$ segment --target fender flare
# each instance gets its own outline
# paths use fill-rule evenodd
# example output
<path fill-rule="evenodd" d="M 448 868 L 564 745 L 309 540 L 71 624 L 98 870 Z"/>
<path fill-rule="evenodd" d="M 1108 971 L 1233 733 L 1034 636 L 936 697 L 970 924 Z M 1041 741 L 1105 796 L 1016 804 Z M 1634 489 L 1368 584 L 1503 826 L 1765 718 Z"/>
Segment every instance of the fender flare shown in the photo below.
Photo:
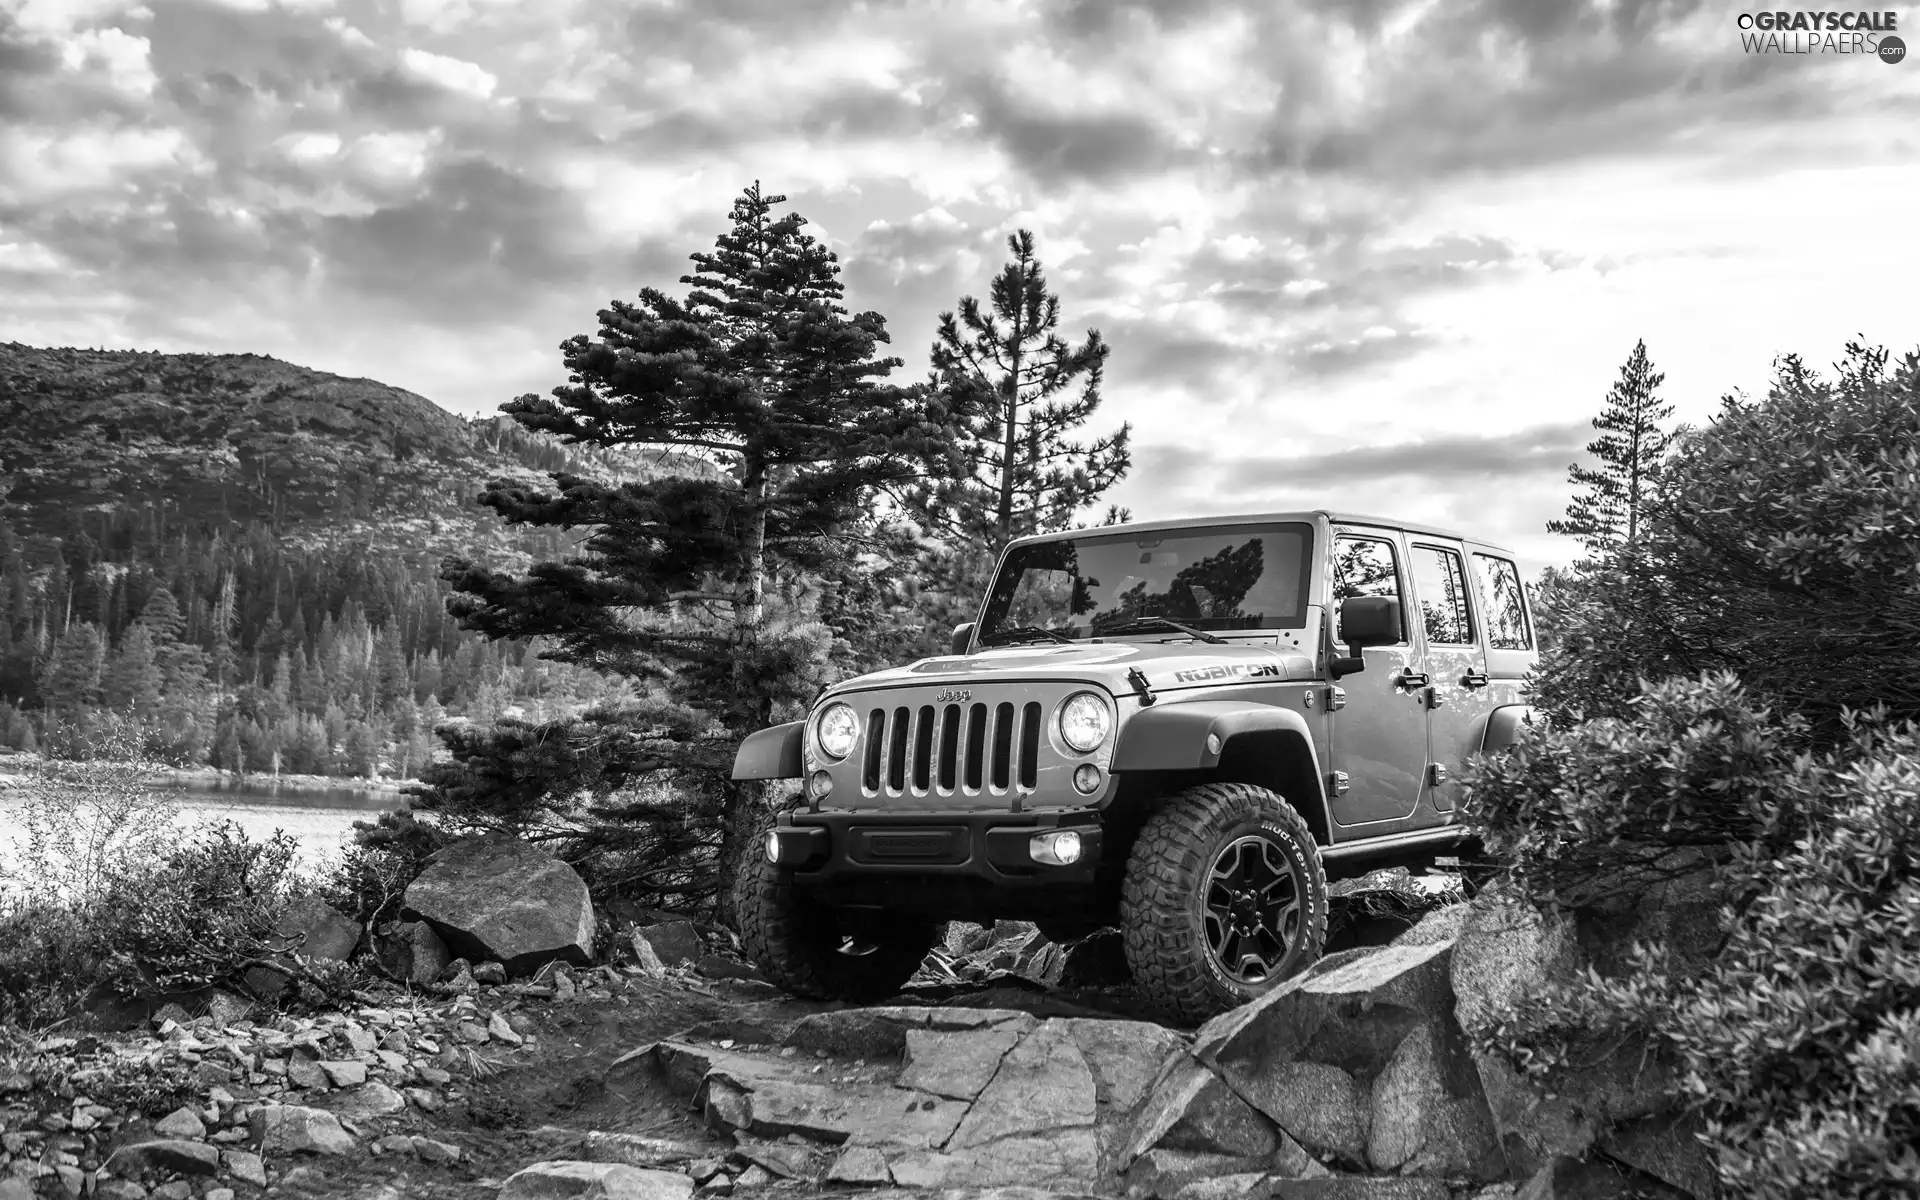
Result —
<path fill-rule="evenodd" d="M 804 775 L 802 748 L 804 722 L 795 721 L 763 729 L 748 736 L 737 750 L 731 776 L 732 780 L 798 779 Z"/>
<path fill-rule="evenodd" d="M 1545 717 L 1538 714 L 1531 705 L 1512 704 L 1495 708 L 1484 718 L 1477 748 L 1479 753 L 1490 753 L 1510 747 L 1518 741 L 1528 727 L 1544 726 Z"/>
<path fill-rule="evenodd" d="M 1211 770 L 1218 767 L 1236 738 L 1278 733 L 1297 741 L 1292 749 L 1305 756 L 1306 777 L 1312 780 L 1311 794 L 1288 799 L 1316 807 L 1327 828 L 1332 828 L 1322 774 L 1310 727 L 1303 715 L 1292 709 L 1234 701 L 1199 701 L 1159 705 L 1139 711 L 1124 724 L 1111 766 L 1114 772 Z M 1209 735 L 1218 735 L 1221 749 L 1216 753 L 1208 749 Z"/>

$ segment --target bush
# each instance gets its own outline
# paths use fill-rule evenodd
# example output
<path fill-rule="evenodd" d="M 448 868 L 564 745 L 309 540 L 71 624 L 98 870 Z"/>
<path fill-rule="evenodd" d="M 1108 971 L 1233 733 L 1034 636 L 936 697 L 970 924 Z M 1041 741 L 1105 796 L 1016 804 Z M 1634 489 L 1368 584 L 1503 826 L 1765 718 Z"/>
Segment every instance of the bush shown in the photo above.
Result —
<path fill-rule="evenodd" d="M 1739 844 L 1784 849 L 1825 809 L 1828 801 L 1794 783 L 1809 730 L 1799 717 L 1773 718 L 1732 674 L 1722 673 L 1692 681 L 1676 680 L 1645 686 L 1629 707 L 1632 719 L 1600 717 L 1577 725 L 1536 726 L 1509 752 L 1478 761 L 1463 777 L 1462 817 L 1478 827 L 1487 850 L 1506 866 L 1525 896 L 1537 903 L 1589 908 L 1605 901 L 1607 891 L 1643 888 L 1655 864 L 1683 848 L 1723 860 Z"/>
<path fill-rule="evenodd" d="M 1640 680 L 1729 669 L 1771 706 L 1806 717 L 1823 743 L 1841 738 L 1840 712 L 1884 705 L 1897 720 L 1920 719 L 1920 353 L 1911 353 L 1890 370 L 1886 351 L 1850 344 L 1833 380 L 1822 379 L 1793 357 L 1782 359 L 1767 396 L 1756 403 L 1729 396 L 1711 426 L 1682 433 L 1657 475 L 1643 538 L 1611 561 L 1586 565 L 1552 602 L 1559 643 L 1543 654 L 1535 701 L 1565 719 L 1626 715 Z"/>
<path fill-rule="evenodd" d="M 85 892 L 17 891 L 0 902 L 0 1021 L 31 1025 L 71 1015 L 88 994 L 101 989 L 131 999 L 234 982 L 249 964 L 281 949 L 274 929 L 287 903 L 305 887 L 291 869 L 297 844 L 286 834 L 256 843 L 233 823 L 220 823 L 140 844 L 138 852 L 109 856 L 89 875 Z"/>
<path fill-rule="evenodd" d="M 1574 862 L 1593 869 L 1610 860 L 1609 843 L 1574 839 L 1659 834 L 1663 813 L 1672 813 L 1675 831 L 1725 828 L 1730 838 L 1718 876 L 1730 927 L 1724 946 L 1703 968 L 1662 945 L 1636 946 L 1634 969 L 1609 979 L 1592 971 L 1529 996 L 1491 1030 L 1487 1046 L 1505 1051 L 1517 1065 L 1549 1080 L 1632 1040 L 1677 1068 L 1687 1104 L 1702 1115 L 1721 1181 L 1734 1194 L 1771 1200 L 1910 1195 L 1920 1186 L 1920 795 L 1920 727 L 1849 717 L 1842 746 L 1815 756 L 1768 743 L 1763 713 L 1742 704 L 1738 687 L 1719 679 L 1693 687 L 1674 683 L 1649 692 L 1647 729 L 1603 723 L 1581 735 L 1534 735 L 1514 757 L 1532 768 L 1482 773 L 1472 803 L 1553 820 L 1558 829 L 1514 841 L 1521 880 L 1538 884 Z M 1619 821 L 1600 818 L 1609 798 L 1630 812 Z M 1690 744 L 1663 749 L 1660 737 L 1690 734 Z M 1542 785 L 1559 790 L 1543 797 L 1520 794 Z"/>

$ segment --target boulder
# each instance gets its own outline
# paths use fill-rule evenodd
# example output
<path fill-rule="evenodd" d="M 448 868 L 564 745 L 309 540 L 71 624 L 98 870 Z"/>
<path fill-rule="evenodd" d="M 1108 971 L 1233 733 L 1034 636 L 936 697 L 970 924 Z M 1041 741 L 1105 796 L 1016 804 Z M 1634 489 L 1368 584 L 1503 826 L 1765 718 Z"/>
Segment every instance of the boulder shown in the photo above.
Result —
<path fill-rule="evenodd" d="M 1515 1200 L 1658 1200 L 1663 1196 L 1682 1196 L 1677 1190 L 1633 1179 L 1609 1163 L 1585 1161 L 1566 1156 L 1554 1156 L 1545 1162 L 1515 1194 Z"/>
<path fill-rule="evenodd" d="M 1699 1200 L 1714 1200 L 1720 1193 L 1720 1184 L 1711 1157 L 1697 1136 L 1704 1128 L 1698 1117 L 1661 1115 L 1628 1122 L 1604 1132 L 1598 1145 L 1609 1157 L 1656 1178 Z"/>
<path fill-rule="evenodd" d="M 1344 1070 L 1328 1064 L 1304 1062 L 1280 1062 L 1264 1073 L 1248 1078 L 1240 1094 L 1306 1149 L 1317 1155 L 1333 1155 L 1356 1164 L 1365 1161 L 1373 1108 L 1369 1092 Z"/>
<path fill-rule="evenodd" d="M 1139 1156 L 1125 1173 L 1126 1195 L 1133 1200 L 1171 1200 L 1185 1186 L 1194 1181 L 1263 1170 L 1268 1166 L 1267 1158 L 1258 1156 L 1240 1156 L 1177 1150 L 1154 1149 Z"/>
<path fill-rule="evenodd" d="M 842 1152 L 825 1177 L 827 1182 L 855 1185 L 887 1185 L 894 1181 L 885 1159 L 878 1150 L 863 1146 L 851 1146 Z"/>
<path fill-rule="evenodd" d="M 347 1155 L 356 1152 L 355 1140 L 342 1128 L 335 1114 L 324 1110 L 296 1105 L 273 1105 L 254 1110 L 249 1119 L 250 1134 L 261 1153 L 307 1152 L 331 1155 Z"/>
<path fill-rule="evenodd" d="M 1451 1192 L 1445 1182 L 1433 1178 L 1407 1177 L 1330 1176 L 1311 1179 L 1272 1178 L 1270 1195 L 1276 1200 L 1450 1200 Z"/>
<path fill-rule="evenodd" d="M 1424 1026 L 1410 1033 L 1372 1086 L 1370 1131 L 1365 1155 L 1375 1169 L 1405 1174 L 1471 1178 L 1485 1183 L 1502 1178 L 1507 1170 L 1492 1118 L 1474 1071 L 1446 1070 L 1435 1026 Z"/>
<path fill-rule="evenodd" d="M 1571 921 L 1549 918 L 1507 893 L 1485 893 L 1474 905 L 1454 945 L 1450 968 L 1457 1022 L 1467 1035 L 1477 1038 L 1491 1030 L 1498 1013 L 1549 982 L 1571 978 L 1581 960 Z M 1512 1177 L 1529 1180 L 1555 1156 L 1578 1159 L 1591 1148 L 1597 1131 L 1593 1118 L 1565 1097 L 1550 1098 L 1497 1054 L 1474 1050 L 1471 1055 Z"/>
<path fill-rule="evenodd" d="M 115 1175 L 123 1177 L 137 1176 L 147 1171 L 159 1171 L 185 1175 L 215 1175 L 220 1165 L 220 1148 L 198 1141 L 170 1138 L 131 1143 L 115 1150 L 105 1165 Z"/>
<path fill-rule="evenodd" d="M 351 1121 L 365 1121 L 394 1115 L 406 1111 L 406 1100 L 398 1091 L 384 1083 L 375 1081 L 365 1083 L 331 1101 L 330 1108 L 337 1115 Z"/>
<path fill-rule="evenodd" d="M 1448 979 L 1452 942 L 1358 950 L 1336 962 L 1326 960 L 1254 1001 L 1211 1020 L 1196 1033 L 1194 1055 L 1217 1071 L 1245 1096 L 1272 1067 L 1283 1062 L 1308 1061 L 1329 1064 L 1368 1079 L 1377 1075 L 1413 1028 L 1451 1015 L 1454 1002 Z"/>
<path fill-rule="evenodd" d="M 1184 1053 L 1171 1058 L 1135 1117 L 1129 1142 L 1117 1166 L 1126 1171 L 1137 1158 L 1155 1149 L 1178 1150 L 1264 1158 L 1274 1154 L 1279 1145 L 1277 1130 L 1269 1120 L 1245 1101 L 1214 1072 Z"/>
<path fill-rule="evenodd" d="M 1430 912 L 1411 928 L 1393 939 L 1392 945 L 1399 946 L 1431 945 L 1456 941 L 1475 911 L 1471 903 L 1448 903 Z"/>
<path fill-rule="evenodd" d="M 281 950 L 317 960 L 342 961 L 348 960 L 359 941 L 363 930 L 362 926 L 315 897 L 304 897 L 290 902 L 278 922 L 276 930 Z"/>
<path fill-rule="evenodd" d="M 1012 1024 L 972 1031 L 912 1029 L 906 1031 L 905 1065 L 898 1079 L 900 1086 L 922 1090 L 944 1097 L 972 1102 L 989 1085 L 1004 1059 L 1026 1033 L 1020 1025 Z"/>
<path fill-rule="evenodd" d="M 1080 1050 L 1092 1072 L 1099 1102 L 1123 1113 L 1135 1109 L 1170 1056 L 1183 1051 L 1188 1043 L 1184 1037 L 1160 1025 L 1142 1021 L 1083 1018 L 1057 1018 L 1048 1023 L 1065 1028 Z"/>
<path fill-rule="evenodd" d="M 633 935 L 636 941 L 644 940 L 664 966 L 684 966 L 698 961 L 706 952 L 704 944 L 693 922 L 685 919 L 677 919 L 635 929 Z"/>
<path fill-rule="evenodd" d="M 1096 1114 L 1096 1090 L 1093 1075 L 1069 1030 L 1051 1020 L 1027 1035 L 1005 1055 L 993 1077 L 947 1143 L 950 1150 L 966 1150 L 1018 1134 L 1044 1135 L 1056 1131 L 1093 1126 Z"/>
<path fill-rule="evenodd" d="M 1215 1176 L 1190 1182 L 1175 1193 L 1175 1200 L 1245 1200 L 1256 1195 L 1265 1196 L 1267 1191 L 1261 1186 L 1267 1182 L 1267 1172 L 1261 1171 Z"/>
<path fill-rule="evenodd" d="M 508 1178 L 497 1194 L 500 1200 L 685 1200 L 692 1195 L 693 1182 L 684 1174 L 633 1167 L 622 1164 L 552 1161 L 533 1164 Z"/>
<path fill-rule="evenodd" d="M 967 1104 L 920 1092 L 878 1084 L 833 1084 L 801 1081 L 754 1065 L 722 1061 L 711 1068 L 698 1103 L 706 1110 L 710 1125 L 727 1132 L 741 1130 L 761 1137 L 778 1138 L 793 1134 L 834 1145 L 853 1141 L 865 1145 L 931 1149 L 945 1144 L 967 1113 Z"/>
<path fill-rule="evenodd" d="M 1570 978 L 1581 963 L 1571 923 L 1545 917 L 1530 906 L 1503 893 L 1486 895 L 1474 904 L 1454 944 L 1449 967 L 1457 1021 L 1470 1034 L 1482 1034 L 1491 1027 L 1495 1014 L 1549 981 Z"/>
<path fill-rule="evenodd" d="M 1093 1128 L 1059 1129 L 1048 1135 L 1010 1137 L 956 1152 L 928 1151 L 889 1155 L 891 1173 L 896 1184 L 910 1188 L 984 1189 L 1016 1186 L 1069 1188 L 1078 1192 L 1097 1178 L 1100 1167 L 1099 1144 Z"/>
<path fill-rule="evenodd" d="M 906 1032 L 911 1029 L 942 1031 L 967 1031 L 1014 1025 L 1023 1033 L 1039 1023 L 1031 1014 L 1007 1009 L 938 1008 L 903 1006 L 877 1006 L 811 1014 L 795 1023 L 783 1043 L 803 1051 L 825 1050 L 830 1054 L 875 1060 L 902 1056 L 906 1051 Z"/>
<path fill-rule="evenodd" d="M 582 965 L 591 959 L 595 930 L 594 913 L 585 883 L 571 867 L 552 856 L 509 836 L 495 834 L 456 842 L 435 853 L 405 893 L 405 913 L 428 922 L 454 952 L 475 960 L 497 959 L 512 974 L 525 974 L 555 959 Z"/>

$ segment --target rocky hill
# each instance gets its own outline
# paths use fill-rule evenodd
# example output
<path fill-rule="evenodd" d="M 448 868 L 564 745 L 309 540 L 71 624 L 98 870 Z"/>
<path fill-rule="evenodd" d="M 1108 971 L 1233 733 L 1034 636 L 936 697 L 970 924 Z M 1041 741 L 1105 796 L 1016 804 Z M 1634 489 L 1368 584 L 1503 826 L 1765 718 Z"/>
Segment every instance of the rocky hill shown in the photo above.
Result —
<path fill-rule="evenodd" d="M 478 557 L 518 557 L 527 546 L 472 499 L 488 479 L 507 477 L 544 485 L 546 470 L 568 470 L 591 476 L 642 478 L 664 469 L 708 471 L 707 465 L 569 448 L 500 419 L 463 420 L 416 394 L 367 379 L 350 379 L 257 355 L 173 355 L 154 352 L 41 348 L 4 342 L 0 354 L 0 513 L 23 535 L 87 531 L 97 538 L 115 515 L 145 511 L 174 526 L 210 529 L 265 521 L 294 546 L 347 543 L 423 556 L 457 552 Z"/>

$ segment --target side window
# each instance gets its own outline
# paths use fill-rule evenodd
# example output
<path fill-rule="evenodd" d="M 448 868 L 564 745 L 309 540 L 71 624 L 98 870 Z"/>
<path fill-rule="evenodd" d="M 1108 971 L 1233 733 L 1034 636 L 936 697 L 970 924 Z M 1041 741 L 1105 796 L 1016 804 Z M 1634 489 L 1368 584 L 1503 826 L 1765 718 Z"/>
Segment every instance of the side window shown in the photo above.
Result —
<path fill-rule="evenodd" d="M 1401 596 L 1393 546 L 1388 542 L 1376 539 L 1344 536 L 1335 540 L 1332 561 L 1334 639 L 1337 645 L 1343 643 L 1342 631 L 1339 626 L 1339 605 L 1342 600 L 1358 597 L 1385 596 L 1401 600 L 1403 639 L 1405 604 Z"/>
<path fill-rule="evenodd" d="M 1533 648 L 1533 639 L 1522 597 L 1521 583 L 1517 567 L 1507 559 L 1476 553 L 1475 557 L 1480 576 L 1482 609 L 1487 623 L 1490 649 L 1529 650 Z"/>
<path fill-rule="evenodd" d="M 1458 553 L 1438 547 L 1416 545 L 1412 551 L 1414 587 L 1429 644 L 1441 645 L 1468 645 L 1476 642 L 1469 612 L 1464 564 Z"/>

